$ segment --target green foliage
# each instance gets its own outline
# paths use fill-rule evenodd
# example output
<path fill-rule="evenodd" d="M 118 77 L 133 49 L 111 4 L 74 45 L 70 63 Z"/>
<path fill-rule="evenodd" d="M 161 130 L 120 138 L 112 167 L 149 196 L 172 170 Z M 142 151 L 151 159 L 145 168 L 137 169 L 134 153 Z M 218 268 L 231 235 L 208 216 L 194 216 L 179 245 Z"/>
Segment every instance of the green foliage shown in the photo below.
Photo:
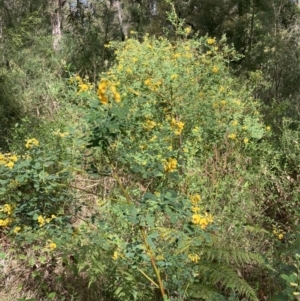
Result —
<path fill-rule="evenodd" d="M 79 300 L 83 295 L 85 299 L 99 301 L 99 290 L 104 300 L 198 300 L 295 300 L 299 284 L 299 238 L 297 225 L 299 220 L 299 124 L 295 120 L 299 88 L 297 84 L 298 67 L 297 9 L 288 1 L 238 1 L 189 1 L 130 1 L 92 2 L 92 7 L 77 2 L 77 12 L 66 6 L 59 11 L 62 17 L 68 15 L 67 23 L 63 20 L 63 42 L 59 51 L 53 52 L 50 34 L 45 34 L 52 24 L 48 18 L 53 12 L 44 0 L 27 5 L 15 0 L 16 13 L 1 16 L 4 23 L 2 50 L 0 100 L 1 133 L 0 176 L 0 229 L 3 237 L 15 242 L 21 252 L 26 248 L 34 253 L 15 257 L 28 269 L 37 300 Z M 23 292 L 14 299 L 27 300 L 34 295 Z M 8 11 L 12 9 L 8 2 L 0 0 L 0 5 Z M 156 38 L 140 34 L 147 29 L 156 34 Z M 5 265 L 9 257 L 8 252 L 0 254 Z M 236 74 L 242 75 L 239 80 L 230 73 L 234 65 Z M 242 55 L 227 45 L 233 42 Z M 158 5 L 154 15 L 151 11 L 154 2 Z M 68 83 L 64 79 L 69 73 L 73 74 Z M 41 9 L 47 6 L 47 14 L 41 14 Z M 262 106 L 257 98 L 268 104 Z M 123 39 L 122 43 L 109 41 Z M 207 32 L 216 38 L 206 37 Z M 72 126 L 71 134 L 65 133 Z M 176 12 L 186 19 L 178 18 Z"/>
<path fill-rule="evenodd" d="M 273 274 L 277 276 L 276 281 L 277 291 L 276 289 L 276 294 L 272 295 L 271 300 L 298 300 L 299 292 L 299 267 L 299 239 L 300 237 L 298 232 L 299 228 L 297 225 L 294 229 L 285 235 L 285 244 L 280 244 L 276 253 L 274 257 L 274 267 L 276 267 Z"/>
<path fill-rule="evenodd" d="M 281 136 L 274 134 L 275 138 L 279 137 L 273 143 L 273 151 L 265 154 L 266 166 L 268 166 L 264 176 L 266 182 L 265 187 L 265 193 L 269 196 L 265 204 L 266 208 L 266 213 L 272 218 L 286 227 L 293 225 L 299 219 L 299 213 L 297 208 L 297 204 L 299 200 L 299 189 L 297 181 L 299 177 L 297 170 L 299 170 L 299 156 L 300 152 L 299 147 L 299 124 L 285 118 L 281 132 Z"/>
<path fill-rule="evenodd" d="M 145 36 L 143 42 L 128 38 L 123 44 L 113 44 L 109 47 L 116 47 L 117 63 L 107 72 L 103 74 L 98 85 L 97 95 L 91 96 L 87 120 L 92 135 L 88 146 L 101 150 L 102 167 L 111 171 L 107 174 L 113 177 L 118 185 L 115 192 L 117 200 L 110 205 L 104 221 L 95 219 L 96 233 L 85 233 L 84 237 L 90 236 L 89 241 L 98 242 L 96 248 L 89 244 L 78 255 L 83 268 L 88 264 L 87 270 L 93 283 L 102 275 L 110 274 L 115 279 L 121 279 L 111 289 L 119 300 L 152 300 L 159 290 L 162 297 L 168 295 L 170 299 L 201 298 L 208 299 L 213 296 L 226 296 L 227 292 L 237 292 L 252 300 L 257 300 L 254 290 L 245 281 L 240 279 L 232 267 L 261 262 L 259 255 L 249 254 L 241 249 L 225 250 L 224 245 L 218 248 L 217 243 L 222 241 L 218 225 L 211 214 L 206 213 L 198 193 L 206 192 L 205 186 L 191 176 L 204 170 L 206 162 L 216 151 L 229 152 L 233 164 L 238 163 L 234 157 L 238 152 L 251 153 L 258 141 L 269 135 L 260 119 L 257 103 L 232 80 L 225 65 L 229 60 L 236 59 L 233 50 L 228 48 L 224 40 L 217 43 L 215 39 L 181 40 L 174 44 L 163 38 L 156 39 Z M 125 188 L 123 181 L 124 176 L 130 178 L 130 185 Z M 112 257 L 116 263 L 111 265 L 105 264 Z M 179 28 L 177 33 L 187 35 L 187 31 Z M 136 187 L 145 187 L 143 193 L 138 191 Z M 122 223 L 113 226 L 115 220 Z M 152 283 L 152 288 L 146 285 Z"/>
<path fill-rule="evenodd" d="M 11 77 L 6 73 L 2 73 L 0 76 L 0 83 L 1 81 L 0 90 L 0 111 L 1 127 L 0 134 L 2 138 L 0 146 L 1 149 L 8 149 L 8 147 L 6 139 L 9 135 L 9 129 L 19 120 L 22 115 L 23 111 L 22 103 L 16 100 L 12 92 L 13 90 L 15 93 L 18 88 L 15 87 L 15 83 L 12 77 Z"/>
<path fill-rule="evenodd" d="M 232 69 L 244 83 L 248 81 L 252 73 L 259 73 L 260 81 L 252 84 L 256 86 L 253 95 L 263 101 L 267 106 L 264 108 L 268 117 L 268 122 L 274 127 L 278 126 L 283 117 L 291 117 L 297 119 L 299 115 L 298 97 L 299 93 L 299 57 L 299 7 L 295 2 L 288 0 L 262 1 L 192 0 L 187 2 L 178 0 L 170 1 L 164 0 L 155 2 L 157 7 L 157 14 L 149 19 L 149 25 L 146 25 L 146 31 L 158 36 L 168 32 L 170 37 L 174 38 L 172 32 L 176 32 L 176 26 L 171 25 L 165 13 L 172 11 L 172 7 L 169 3 L 174 3 L 177 15 L 181 17 L 185 26 L 191 29 L 189 37 L 199 34 L 201 36 L 208 35 L 219 39 L 225 34 L 229 44 L 233 44 L 238 53 L 243 54 L 244 58 L 238 62 L 231 64 Z M 144 2 L 144 9 L 148 6 Z"/>
<path fill-rule="evenodd" d="M 68 154 L 64 151 L 67 144 L 63 141 L 68 138 L 69 133 L 62 133 L 58 131 L 53 134 L 53 148 L 44 145 L 43 141 L 39 141 L 35 138 L 27 139 L 22 150 L 16 154 L 1 154 L 1 162 L 0 166 L 1 174 L 0 178 L 1 184 L 0 192 L 2 223 L 3 231 L 8 232 L 8 225 L 13 233 L 17 234 L 28 227 L 32 229 L 37 229 L 43 227 L 51 229 L 56 224 L 60 224 L 66 219 L 67 211 L 70 206 L 71 197 L 69 191 L 68 184 L 71 178 L 70 174 L 72 167 L 71 159 L 73 155 L 71 148 Z"/>
<path fill-rule="evenodd" d="M 113 159 L 111 162 L 120 162 L 130 164 L 130 170 L 139 173 L 145 178 L 151 177 L 151 172 L 162 178 L 163 162 L 169 158 L 174 158 L 178 161 L 182 160 L 182 166 L 188 162 L 189 151 L 201 161 L 201 156 L 206 157 L 213 153 L 213 146 L 224 144 L 229 148 L 241 148 L 252 140 L 261 139 L 265 134 L 264 128 L 259 122 L 259 116 L 253 101 L 245 101 L 247 95 L 243 90 L 239 94 L 232 91 L 233 84 L 230 79 L 223 62 L 223 58 L 217 46 L 207 44 L 206 39 L 191 42 L 187 41 L 174 45 L 165 40 L 146 40 L 141 44 L 134 40 L 128 40 L 118 52 L 124 51 L 118 58 L 118 64 L 110 71 L 99 85 L 99 89 L 108 89 L 107 96 L 110 97 L 109 90 L 116 86 L 121 96 L 122 102 L 114 103 L 112 94 L 107 105 L 99 106 L 96 102 L 91 105 L 95 108 L 90 113 L 90 123 L 96 125 L 92 142 L 94 146 L 100 143 L 105 148 L 109 147 L 108 151 Z M 221 44 L 224 56 L 228 56 L 231 51 Z M 144 59 L 149 56 L 152 56 L 151 62 Z M 202 49 L 199 54 L 196 49 Z M 159 55 L 152 55 L 158 51 Z M 106 102 L 105 98 L 100 101 Z"/>
<path fill-rule="evenodd" d="M 65 24 L 63 50 L 66 60 L 71 66 L 71 70 L 87 76 L 95 83 L 100 72 L 107 69 L 114 57 L 112 52 L 104 45 L 111 40 L 121 40 L 122 37 L 119 24 L 115 19 L 115 12 L 105 2 L 93 1 L 89 1 L 88 7 L 78 2 L 75 8 L 71 7 L 67 13 Z"/>
<path fill-rule="evenodd" d="M 14 47 L 6 56 L 8 65 L 1 69 L 0 79 L 1 81 L 0 108 L 1 120 L 2 124 L 1 129 L 2 137 L 0 146 L 3 150 L 7 150 L 12 143 L 12 137 L 16 124 L 26 124 L 22 121 L 27 118 L 31 120 L 31 126 L 36 127 L 40 124 L 42 118 L 52 116 L 57 113 L 65 98 L 65 83 L 61 80 L 66 68 L 65 62 L 58 57 L 55 57 L 51 47 L 51 38 L 47 37 L 32 37 L 30 32 L 22 32 L 21 37 L 26 36 L 30 36 L 30 42 L 19 45 L 11 44 L 6 47 Z"/>

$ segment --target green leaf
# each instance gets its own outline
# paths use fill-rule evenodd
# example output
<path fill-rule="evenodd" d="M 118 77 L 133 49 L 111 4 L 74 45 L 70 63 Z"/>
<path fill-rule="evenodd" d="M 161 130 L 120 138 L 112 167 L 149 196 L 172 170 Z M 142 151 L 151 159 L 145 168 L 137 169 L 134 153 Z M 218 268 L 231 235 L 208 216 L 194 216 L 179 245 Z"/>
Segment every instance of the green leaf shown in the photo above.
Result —
<path fill-rule="evenodd" d="M 149 228 L 150 227 L 154 227 L 155 217 L 153 215 L 149 214 L 147 214 L 146 217 L 146 222 Z"/>
<path fill-rule="evenodd" d="M 45 263 L 47 258 L 45 256 L 41 256 L 37 258 L 39 259 L 38 260 L 43 264 Z"/>
<path fill-rule="evenodd" d="M 31 274 L 33 278 L 36 278 L 41 276 L 41 273 L 37 271 L 33 271 Z"/>
<path fill-rule="evenodd" d="M 128 221 L 129 221 L 136 224 L 139 221 L 137 217 L 137 213 L 138 213 L 136 208 L 135 206 L 131 206 L 130 208 L 130 212 L 128 216 L 127 217 Z"/>
<path fill-rule="evenodd" d="M 169 192 L 168 191 L 165 195 L 166 200 L 167 199 L 171 199 L 172 198 L 172 194 Z"/>
<path fill-rule="evenodd" d="M 146 238 L 147 242 L 152 250 L 155 250 L 156 248 L 156 247 L 151 237 L 149 236 L 147 236 L 147 240 Z"/>
<path fill-rule="evenodd" d="M 53 300 L 56 296 L 56 292 L 51 292 L 53 293 L 50 293 L 47 297 L 51 300 Z"/>
<path fill-rule="evenodd" d="M 156 239 L 159 235 L 159 232 L 157 231 L 155 231 L 151 233 L 148 235 L 148 237 Z"/>
<path fill-rule="evenodd" d="M 146 192 L 144 196 L 144 199 L 149 200 L 147 199 L 152 200 L 156 200 L 157 199 L 155 195 L 149 192 Z"/>
<path fill-rule="evenodd" d="M 41 166 L 40 162 L 36 162 L 34 166 L 35 169 L 40 169 L 41 167 Z"/>

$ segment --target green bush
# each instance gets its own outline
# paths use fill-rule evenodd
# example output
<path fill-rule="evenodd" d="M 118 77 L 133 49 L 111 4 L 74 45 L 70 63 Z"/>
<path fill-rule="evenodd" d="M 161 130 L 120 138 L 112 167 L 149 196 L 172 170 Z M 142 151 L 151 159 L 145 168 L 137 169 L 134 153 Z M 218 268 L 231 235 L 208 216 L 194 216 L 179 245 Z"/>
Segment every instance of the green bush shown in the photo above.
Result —
<path fill-rule="evenodd" d="M 226 46 L 225 39 L 218 42 L 210 37 L 193 40 L 184 39 L 172 43 L 163 38 L 150 38 L 146 36 L 142 42 L 131 38 L 120 44 L 107 45 L 116 49 L 116 64 L 107 72 L 102 74 L 95 95 L 88 91 L 81 91 L 79 96 L 91 98 L 86 118 L 88 126 L 86 132 L 91 134 L 88 146 L 94 148 L 101 158 L 96 167 L 96 173 L 106 178 L 111 177 L 116 184 L 108 197 L 101 200 L 100 217 L 94 216 L 94 230 L 84 227 L 78 239 L 85 245 L 77 249 L 79 269 L 88 272 L 92 284 L 101 277 L 118 300 L 153 300 L 161 297 L 172 300 L 198 299 L 215 300 L 237 293 L 253 300 L 257 300 L 254 290 L 236 274 L 234 267 L 262 262 L 260 256 L 239 245 L 231 246 L 225 241 L 223 228 L 230 223 L 223 218 L 221 210 L 227 205 L 236 213 L 239 197 L 246 195 L 243 190 L 233 204 L 229 198 L 222 204 L 208 212 L 209 206 L 220 196 L 215 194 L 214 189 L 219 187 L 223 196 L 231 189 L 235 176 L 242 177 L 250 166 L 251 156 L 255 157 L 259 142 L 269 135 L 270 128 L 263 125 L 259 112 L 259 105 L 251 98 L 249 93 L 235 82 L 230 75 L 227 66 L 228 61 L 236 58 L 234 51 Z M 254 210 L 255 204 L 249 200 L 239 214 L 249 215 Z M 220 166 L 220 173 L 209 171 L 210 166 L 216 166 L 214 159 Z M 206 185 L 205 176 L 211 180 L 211 189 Z M 226 177 L 213 179 L 213 176 Z"/>
<path fill-rule="evenodd" d="M 35 231 L 42 228 L 49 230 L 49 237 L 56 225 L 61 225 L 65 223 L 71 206 L 72 197 L 69 188 L 69 183 L 71 179 L 72 167 L 72 148 L 67 154 L 65 148 L 68 143 L 64 141 L 69 138 L 70 133 L 57 131 L 53 133 L 53 141 L 52 148 L 47 144 L 34 138 L 27 139 L 24 143 L 23 150 L 18 153 L 0 153 L 0 180 L 1 184 L 0 193 L 1 215 L 1 230 L 5 232 L 18 235 L 24 231 Z M 27 243 L 32 239 L 28 236 L 24 238 Z"/>

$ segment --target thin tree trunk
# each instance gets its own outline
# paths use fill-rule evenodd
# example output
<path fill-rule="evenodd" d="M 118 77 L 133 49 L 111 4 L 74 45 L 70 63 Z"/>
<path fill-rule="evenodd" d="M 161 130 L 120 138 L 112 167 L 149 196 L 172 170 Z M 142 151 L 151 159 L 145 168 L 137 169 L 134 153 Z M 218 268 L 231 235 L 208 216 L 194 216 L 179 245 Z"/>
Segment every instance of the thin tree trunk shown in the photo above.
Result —
<path fill-rule="evenodd" d="M 249 46 L 249 53 L 252 49 L 252 45 L 254 36 L 254 28 L 255 12 L 255 5 L 254 0 L 252 0 L 252 8 L 251 19 L 250 32 L 249 43 L 248 48 Z"/>
<path fill-rule="evenodd" d="M 52 25 L 52 30 L 53 44 L 53 48 L 56 52 L 57 51 L 60 49 L 60 43 L 62 35 L 61 30 L 61 1 L 59 0 L 54 0 L 52 3 L 51 21 Z"/>
<path fill-rule="evenodd" d="M 117 0 L 113 2 L 113 6 L 117 11 L 117 15 L 120 27 L 122 38 L 123 39 L 125 39 L 128 35 L 128 24 L 124 23 L 123 16 L 124 18 L 124 13 L 122 9 L 121 4 L 119 0 Z"/>

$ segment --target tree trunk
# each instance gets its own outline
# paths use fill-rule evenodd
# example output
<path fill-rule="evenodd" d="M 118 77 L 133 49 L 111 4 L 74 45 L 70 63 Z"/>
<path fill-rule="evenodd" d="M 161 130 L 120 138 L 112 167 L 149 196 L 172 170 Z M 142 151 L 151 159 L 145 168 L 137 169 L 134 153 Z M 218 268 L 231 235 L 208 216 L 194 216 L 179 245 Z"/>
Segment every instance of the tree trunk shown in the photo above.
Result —
<path fill-rule="evenodd" d="M 53 48 L 56 52 L 57 51 L 60 49 L 60 43 L 62 35 L 61 28 L 61 1 L 59 0 L 54 0 L 52 1 L 51 14 L 52 31 L 53 43 Z"/>
<path fill-rule="evenodd" d="M 123 41 L 128 35 L 128 23 L 127 25 L 124 21 L 124 13 L 119 0 L 117 0 L 113 2 L 113 7 L 116 9 L 117 13 L 117 17 L 119 22 L 122 38 Z"/>

